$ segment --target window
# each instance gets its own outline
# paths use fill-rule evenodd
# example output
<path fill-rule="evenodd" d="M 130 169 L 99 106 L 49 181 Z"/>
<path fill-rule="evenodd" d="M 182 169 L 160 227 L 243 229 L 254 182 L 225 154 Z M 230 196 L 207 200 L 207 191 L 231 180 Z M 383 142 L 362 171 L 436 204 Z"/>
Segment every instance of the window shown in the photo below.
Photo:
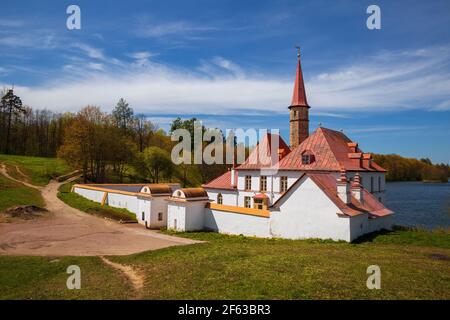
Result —
<path fill-rule="evenodd" d="M 378 177 L 378 191 L 382 192 L 380 191 L 382 191 L 381 186 L 381 177 Z"/>
<path fill-rule="evenodd" d="M 257 198 L 259 199 L 254 199 L 254 208 L 260 210 L 267 209 L 268 199 L 263 199 Z"/>
<path fill-rule="evenodd" d="M 371 177 L 370 192 L 372 193 L 374 190 L 374 179 L 375 178 Z"/>
<path fill-rule="evenodd" d="M 220 192 L 217 196 L 217 203 L 219 204 L 223 204 L 223 197 L 221 193 Z"/>
<path fill-rule="evenodd" d="M 283 193 L 287 191 L 288 181 L 286 176 L 282 176 L 281 178 L 280 176 L 280 193 Z"/>
<path fill-rule="evenodd" d="M 158 221 L 162 221 L 163 219 L 163 214 L 164 213 L 160 212 L 158 214 Z"/>
<path fill-rule="evenodd" d="M 260 191 L 266 191 L 267 189 L 267 176 L 261 176 L 260 179 Z"/>
<path fill-rule="evenodd" d="M 246 175 L 245 178 L 245 190 L 251 190 L 251 177 L 250 175 Z"/>
<path fill-rule="evenodd" d="M 303 154 L 302 157 L 302 164 L 310 164 L 311 162 L 311 155 L 307 154 Z"/>
<path fill-rule="evenodd" d="M 247 208 L 251 208 L 251 197 L 247 196 L 245 196 L 244 199 L 244 207 Z"/>
<path fill-rule="evenodd" d="M 142 219 L 144 222 L 145 218 L 145 214 L 146 213 L 142 212 Z"/>

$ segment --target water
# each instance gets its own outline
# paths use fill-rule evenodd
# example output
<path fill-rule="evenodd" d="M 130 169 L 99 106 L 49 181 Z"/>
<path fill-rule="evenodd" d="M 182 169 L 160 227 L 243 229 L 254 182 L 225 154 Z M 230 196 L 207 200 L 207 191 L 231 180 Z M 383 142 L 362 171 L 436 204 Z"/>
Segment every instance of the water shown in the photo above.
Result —
<path fill-rule="evenodd" d="M 394 218 L 394 223 L 398 225 L 407 226 L 413 226 L 424 227 L 428 229 L 433 229 L 439 227 L 450 228 L 450 183 L 433 183 L 411 182 L 391 182 L 386 184 L 387 195 L 385 205 L 395 213 Z"/>

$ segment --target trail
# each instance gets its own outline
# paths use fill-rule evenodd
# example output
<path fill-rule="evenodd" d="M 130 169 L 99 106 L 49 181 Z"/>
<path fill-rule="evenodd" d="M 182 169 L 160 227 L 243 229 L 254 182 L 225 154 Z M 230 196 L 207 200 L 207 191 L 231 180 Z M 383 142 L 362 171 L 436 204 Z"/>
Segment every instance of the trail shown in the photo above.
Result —
<path fill-rule="evenodd" d="M 109 260 L 103 256 L 101 256 L 102 261 L 106 264 L 115 269 L 123 273 L 128 279 L 131 283 L 135 291 L 137 296 L 136 298 L 140 297 L 144 284 L 144 277 L 138 272 L 130 266 L 117 263 L 113 262 Z"/>
<path fill-rule="evenodd" d="M 18 183 L 22 184 L 26 186 L 34 189 L 41 190 L 43 189 L 43 187 L 34 185 L 30 183 L 26 182 L 28 181 L 19 180 L 13 177 L 9 174 L 5 165 L 1 163 L 0 168 L 0 173 L 7 178 Z M 20 169 L 16 166 L 16 169 L 19 174 L 25 177 L 26 177 Z"/>
<path fill-rule="evenodd" d="M 144 251 L 158 249 L 178 245 L 186 245 L 202 242 L 163 234 L 153 230 L 147 230 L 137 224 L 121 224 L 91 215 L 69 206 L 57 197 L 59 187 L 63 184 L 75 180 L 77 176 L 62 182 L 52 180 L 44 187 L 34 185 L 25 181 L 19 180 L 10 176 L 4 164 L 0 164 L 0 174 L 11 180 L 40 191 L 44 199 L 46 208 L 50 214 L 44 218 L 14 223 L 0 223 L 0 254 L 19 255 L 52 256 L 92 256 L 115 255 L 127 255 Z"/>

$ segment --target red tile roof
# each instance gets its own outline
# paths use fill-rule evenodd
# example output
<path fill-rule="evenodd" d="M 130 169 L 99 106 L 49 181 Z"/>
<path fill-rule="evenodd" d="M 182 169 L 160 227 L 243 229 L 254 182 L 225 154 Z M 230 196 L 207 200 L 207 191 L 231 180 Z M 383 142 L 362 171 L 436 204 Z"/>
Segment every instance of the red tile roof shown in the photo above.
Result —
<path fill-rule="evenodd" d="M 275 166 L 279 162 L 279 158 L 283 158 L 287 156 L 291 151 L 287 144 L 284 141 L 280 135 L 267 133 L 260 142 L 254 149 L 246 160 L 243 164 L 237 167 L 237 169 L 254 169 L 269 168 Z M 272 143 L 277 141 L 278 138 L 278 145 L 277 150 L 274 150 L 272 155 Z"/>
<path fill-rule="evenodd" d="M 211 181 L 206 184 L 202 185 L 203 188 L 210 189 L 218 189 L 235 190 L 236 188 L 231 186 L 231 171 L 229 170 L 220 176 Z M 235 185 L 237 185 L 237 173 L 236 171 L 235 178 Z"/>
<path fill-rule="evenodd" d="M 363 152 L 358 147 L 357 152 L 352 152 L 355 147 L 351 140 L 341 132 L 321 127 L 319 128 L 297 147 L 279 162 L 279 169 L 290 170 L 340 171 L 341 167 L 348 171 L 377 171 L 384 172 L 387 171 L 373 161 L 366 159 L 363 162 Z M 309 164 L 302 164 L 302 153 L 307 152 L 314 154 L 314 161 Z"/>
<path fill-rule="evenodd" d="M 367 213 L 374 217 L 379 217 L 388 215 L 394 213 L 388 209 L 369 192 L 363 188 L 363 201 L 361 202 L 352 196 L 351 199 L 351 203 L 347 204 L 342 201 L 337 194 L 337 179 L 333 174 L 327 173 L 305 173 L 288 189 L 292 189 L 305 175 L 313 180 L 316 184 L 341 211 L 344 215 L 351 216 L 355 216 L 360 214 Z M 287 197 L 288 192 L 285 192 L 273 205 L 274 208 L 281 202 L 284 197 Z"/>
<path fill-rule="evenodd" d="M 264 193 L 260 193 L 258 194 L 257 194 L 252 198 L 257 199 L 268 199 L 268 196 Z"/>

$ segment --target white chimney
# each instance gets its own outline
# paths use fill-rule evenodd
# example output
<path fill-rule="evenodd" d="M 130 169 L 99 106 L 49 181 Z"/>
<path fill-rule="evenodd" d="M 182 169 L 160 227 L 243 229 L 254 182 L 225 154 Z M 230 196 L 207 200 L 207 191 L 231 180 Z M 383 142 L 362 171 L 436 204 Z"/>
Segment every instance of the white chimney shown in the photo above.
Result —
<path fill-rule="evenodd" d="M 360 177 L 358 172 L 357 172 L 354 178 L 353 182 L 351 186 L 351 192 L 352 196 L 362 203 L 363 201 L 363 190 L 362 186 L 360 182 Z"/>
<path fill-rule="evenodd" d="M 236 185 L 235 183 L 236 179 L 235 179 L 236 177 L 235 176 L 236 174 L 234 166 L 231 169 L 231 187 L 235 187 Z"/>
<path fill-rule="evenodd" d="M 337 194 L 342 201 L 346 204 L 349 204 L 351 201 L 351 196 L 348 179 L 347 178 L 346 173 L 344 168 L 342 168 L 340 173 L 340 177 L 337 180 Z"/>

